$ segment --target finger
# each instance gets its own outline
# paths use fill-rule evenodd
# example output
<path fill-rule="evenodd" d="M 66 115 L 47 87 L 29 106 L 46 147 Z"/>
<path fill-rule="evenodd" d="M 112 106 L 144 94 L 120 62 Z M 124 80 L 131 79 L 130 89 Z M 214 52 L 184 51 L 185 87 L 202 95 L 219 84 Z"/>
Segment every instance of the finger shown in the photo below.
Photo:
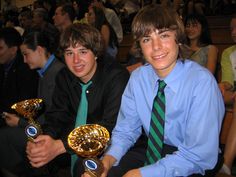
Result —
<path fill-rule="evenodd" d="M 44 135 L 40 135 L 34 139 L 33 140 L 34 143 L 38 143 L 43 142 L 46 140 L 46 136 Z"/>
<path fill-rule="evenodd" d="M 34 163 L 46 162 L 47 160 L 48 159 L 43 156 L 33 156 L 27 155 L 27 157 L 29 160 L 30 161 Z"/>
<path fill-rule="evenodd" d="M 47 163 L 44 162 L 37 162 L 37 163 L 30 161 L 31 166 L 35 167 L 36 168 L 37 168 L 41 167 Z"/>

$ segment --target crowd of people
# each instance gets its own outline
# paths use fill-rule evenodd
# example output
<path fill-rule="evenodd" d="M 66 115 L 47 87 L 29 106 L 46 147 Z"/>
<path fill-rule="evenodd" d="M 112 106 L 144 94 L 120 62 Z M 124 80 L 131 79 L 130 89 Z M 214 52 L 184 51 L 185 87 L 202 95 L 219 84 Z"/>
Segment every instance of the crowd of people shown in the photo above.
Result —
<path fill-rule="evenodd" d="M 221 56 L 217 47 L 212 41 L 209 28 L 205 14 L 206 4 L 202 1 L 188 1 L 187 5 L 188 13 L 180 13 L 179 8 L 181 1 L 144 1 L 140 2 L 134 0 L 117 2 L 109 0 L 62 1 L 42 0 L 36 0 L 31 8 L 24 8 L 20 11 L 9 4 L 4 8 L 2 24 L 0 28 L 0 115 L 0 177 L 87 177 L 91 174 L 85 171 L 83 157 L 78 156 L 69 146 L 67 140 L 69 134 L 74 128 L 86 124 L 98 124 L 105 127 L 111 135 L 110 143 L 104 153 L 99 156 L 103 166 L 101 177 L 141 177 L 207 176 L 211 177 L 219 173 L 230 175 L 236 154 L 236 90 L 236 46 L 230 46 L 224 50 Z M 29 123 L 26 117 L 15 112 L 11 107 L 14 103 L 33 98 L 41 98 L 44 104 L 43 109 L 37 116 L 37 122 L 41 125 L 43 133 L 33 139 L 29 140 L 25 131 Z M 138 64 L 132 72 L 117 60 L 117 54 L 125 32 L 123 24 L 123 16 L 127 20 L 134 39 L 129 55 L 132 59 L 132 63 Z M 219 139 L 226 106 L 233 109 L 233 119 L 225 146 L 221 148 Z M 236 14 L 232 16 L 230 26 L 232 39 L 236 45 Z M 220 81 L 216 76 L 218 61 L 220 57 L 222 72 Z M 116 7 L 122 7 L 119 12 Z"/>

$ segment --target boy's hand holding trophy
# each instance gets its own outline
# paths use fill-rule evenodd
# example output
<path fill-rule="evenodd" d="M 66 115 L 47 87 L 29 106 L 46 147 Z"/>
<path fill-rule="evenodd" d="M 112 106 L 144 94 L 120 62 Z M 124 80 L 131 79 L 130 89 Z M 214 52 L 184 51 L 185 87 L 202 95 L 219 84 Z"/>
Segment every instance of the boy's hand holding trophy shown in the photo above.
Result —
<path fill-rule="evenodd" d="M 43 106 L 43 101 L 44 100 L 36 98 L 38 99 L 29 99 L 22 101 L 19 102 L 12 105 L 11 108 L 15 110 L 18 114 L 24 117 L 29 120 L 28 121 L 29 125 L 25 128 L 25 131 L 30 141 L 31 140 L 35 138 L 40 134 L 42 134 L 42 130 L 40 124 L 35 120 L 38 113 L 42 108 Z"/>

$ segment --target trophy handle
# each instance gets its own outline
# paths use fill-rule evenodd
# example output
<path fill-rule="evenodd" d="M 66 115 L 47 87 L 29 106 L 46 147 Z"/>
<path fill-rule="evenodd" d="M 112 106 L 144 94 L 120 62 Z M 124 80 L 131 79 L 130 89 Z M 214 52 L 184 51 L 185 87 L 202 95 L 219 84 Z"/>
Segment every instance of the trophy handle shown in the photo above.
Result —
<path fill-rule="evenodd" d="M 91 177 L 100 177 L 104 169 L 102 162 L 97 158 L 95 157 L 91 158 L 86 158 L 83 160 L 83 164 L 86 172 L 88 172 Z"/>
<path fill-rule="evenodd" d="M 35 139 L 38 135 L 42 134 L 42 130 L 40 124 L 36 123 L 38 122 L 32 121 L 31 121 L 27 127 L 26 125 L 25 132 L 29 140 L 33 141 L 33 139 Z"/>

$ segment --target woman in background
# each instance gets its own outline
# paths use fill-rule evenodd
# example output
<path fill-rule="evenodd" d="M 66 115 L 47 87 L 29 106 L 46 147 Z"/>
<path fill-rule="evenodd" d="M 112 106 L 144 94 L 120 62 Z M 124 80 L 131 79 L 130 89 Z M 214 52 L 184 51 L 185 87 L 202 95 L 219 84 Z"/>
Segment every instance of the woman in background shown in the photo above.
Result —
<path fill-rule="evenodd" d="M 90 6 L 89 9 L 87 19 L 89 24 L 93 26 L 99 30 L 101 32 L 103 40 L 104 40 L 106 53 L 107 54 L 114 58 L 116 58 L 116 57 L 118 50 L 118 40 L 116 34 L 111 26 L 107 20 L 104 13 L 102 9 L 95 6 Z"/>
<path fill-rule="evenodd" d="M 206 68 L 213 74 L 215 74 L 217 62 L 218 54 L 218 50 L 216 46 L 212 44 L 210 33 L 208 28 L 208 24 L 206 19 L 205 16 L 196 14 L 191 14 L 186 17 L 185 22 L 185 29 L 187 37 L 187 42 L 189 46 L 193 51 L 194 52 L 190 58 Z"/>

